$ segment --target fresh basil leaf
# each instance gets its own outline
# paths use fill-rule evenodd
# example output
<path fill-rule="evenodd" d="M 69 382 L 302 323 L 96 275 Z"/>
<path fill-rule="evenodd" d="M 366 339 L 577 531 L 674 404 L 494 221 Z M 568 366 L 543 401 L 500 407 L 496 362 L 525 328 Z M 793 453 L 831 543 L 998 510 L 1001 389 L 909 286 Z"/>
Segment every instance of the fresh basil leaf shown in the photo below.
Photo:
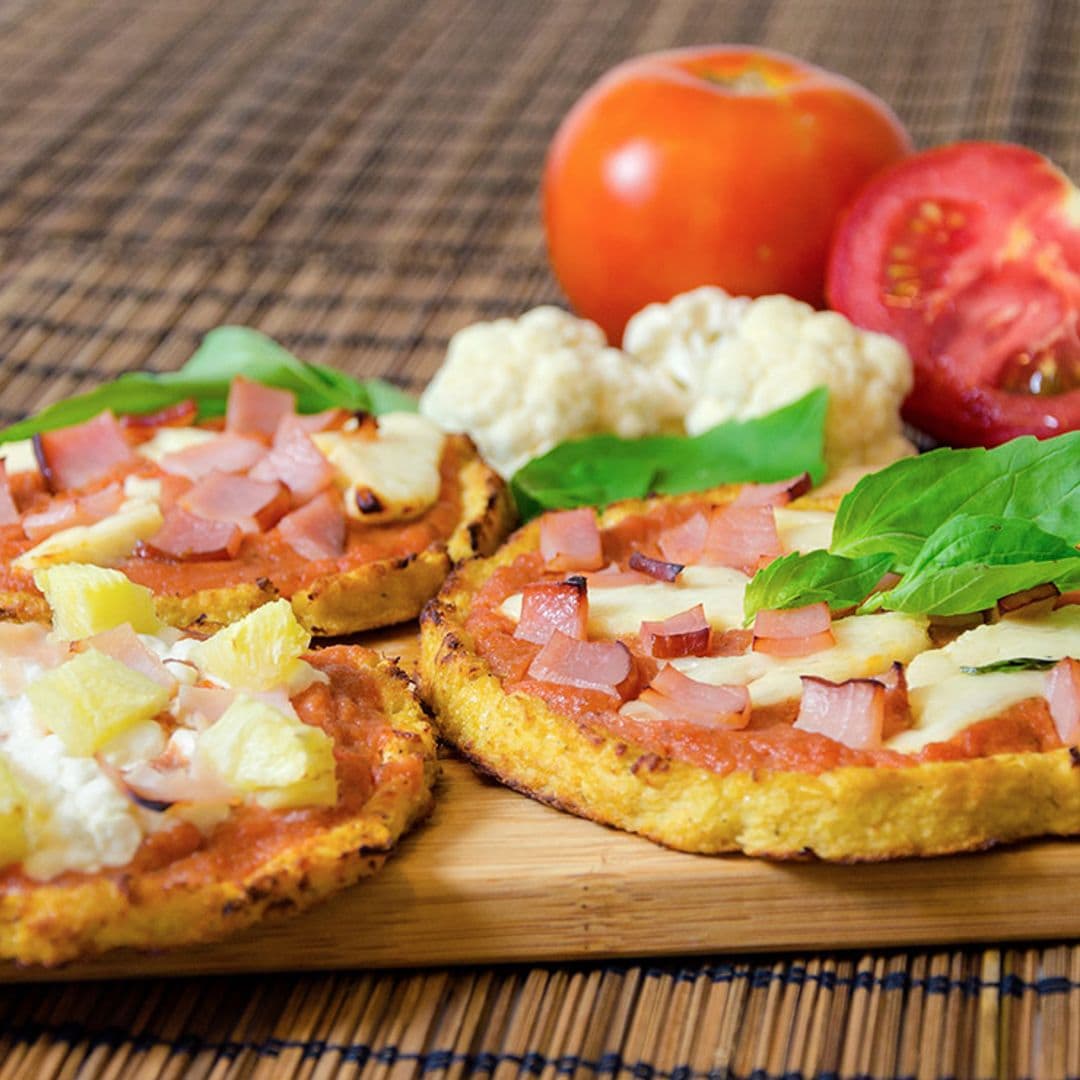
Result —
<path fill-rule="evenodd" d="M 926 540 L 896 587 L 872 597 L 861 610 L 869 611 L 884 608 L 896 611 L 946 616 L 969 613 L 989 608 L 1003 596 L 1050 582 L 1065 591 L 1080 585 L 1080 553 L 1070 543 L 1030 522 L 1017 518 L 962 514 L 946 522 Z"/>
<path fill-rule="evenodd" d="M 1005 672 L 1033 670 L 1047 670 L 1053 668 L 1060 661 L 1053 659 L 1022 657 L 997 661 L 979 666 L 961 666 L 961 671 L 967 674 L 978 675 Z"/>
<path fill-rule="evenodd" d="M 632 441 L 605 434 L 566 442 L 527 464 L 512 477 L 511 486 L 520 514 L 525 520 L 546 510 L 587 505 L 603 506 L 627 498 L 640 498 L 653 493 L 674 494 L 702 490 L 724 483 L 777 481 L 809 471 L 816 483 L 824 476 L 823 439 L 828 392 L 820 387 L 796 402 L 763 417 L 745 421 L 724 423 L 697 436 L 654 436 Z"/>
<path fill-rule="evenodd" d="M 416 411 L 416 401 L 382 380 L 360 381 L 329 367 L 302 362 L 273 340 L 250 327 L 224 326 L 210 331 L 194 354 L 179 371 L 158 373 L 129 372 L 84 394 L 63 400 L 0 432 L 0 442 L 29 437 L 35 433 L 81 423 L 110 408 L 117 414 L 150 413 L 187 399 L 195 399 L 201 420 L 224 414 L 231 380 L 238 375 L 296 393 L 298 412 L 310 413 L 333 407 L 375 412 Z"/>
<path fill-rule="evenodd" d="M 1040 441 L 1031 436 L 1018 438 L 993 449 L 941 450 L 902 460 L 861 480 L 839 505 L 830 551 L 851 557 L 888 552 L 894 556 L 894 569 L 902 570 L 911 565 L 926 540 L 940 527 L 957 515 L 987 515 L 1028 520 L 1074 545 L 1080 538 L 1080 431 Z"/>
<path fill-rule="evenodd" d="M 756 574 L 747 587 L 744 598 L 744 611 L 748 624 L 758 610 L 774 610 L 798 607 L 825 601 L 833 612 L 853 607 L 863 602 L 889 568 L 890 556 L 876 555 L 852 559 L 831 554 L 823 550 L 815 550 L 804 554 L 792 553 L 776 559 Z"/>

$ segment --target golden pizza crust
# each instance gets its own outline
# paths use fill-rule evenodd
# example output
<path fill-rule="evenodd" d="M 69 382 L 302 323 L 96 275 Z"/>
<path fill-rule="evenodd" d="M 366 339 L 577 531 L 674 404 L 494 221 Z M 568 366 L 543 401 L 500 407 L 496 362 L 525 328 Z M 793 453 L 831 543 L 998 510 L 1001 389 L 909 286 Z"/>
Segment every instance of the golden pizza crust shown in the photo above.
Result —
<path fill-rule="evenodd" d="M 471 440 L 464 436 L 448 436 L 454 443 L 460 463 L 461 517 L 448 539 L 403 557 L 384 558 L 323 576 L 288 597 L 299 621 L 316 637 L 335 637 L 390 625 L 416 617 L 426 602 L 435 595 L 454 563 L 477 554 L 491 554 L 516 520 L 513 505 L 506 484 L 479 456 Z M 169 625 L 203 634 L 211 633 L 281 595 L 267 578 L 261 582 L 198 591 L 184 595 L 156 594 L 155 601 L 158 616 Z M 40 593 L 29 591 L 0 591 L 0 620 L 49 622 L 52 614 Z"/>
<path fill-rule="evenodd" d="M 434 734 L 403 672 L 388 660 L 356 646 L 335 648 L 350 663 L 368 669 L 376 679 L 392 735 L 383 744 L 380 764 L 411 760 L 416 767 L 390 774 L 380 782 L 365 805 L 351 817 L 268 855 L 263 863 L 245 874 L 179 886 L 164 883 L 168 869 L 143 873 L 108 870 L 96 875 L 82 875 L 74 884 L 39 883 L 0 894 L 0 956 L 23 962 L 53 965 L 123 946 L 155 949 L 214 940 L 262 920 L 301 911 L 325 897 L 379 870 L 398 838 L 430 812 L 437 769 Z"/>
<path fill-rule="evenodd" d="M 515 789 L 576 814 L 644 836 L 675 849 L 704 853 L 735 851 L 777 858 L 817 857 L 834 861 L 869 861 L 962 852 L 1035 836 L 1080 834 L 1080 754 L 1073 747 L 1046 753 L 1017 753 L 960 761 L 922 763 L 903 768 L 843 766 L 817 774 L 766 770 L 736 771 L 723 775 L 685 761 L 662 756 L 562 715 L 538 698 L 518 692 L 508 694 L 476 649 L 464 624 L 474 592 L 499 568 L 537 547 L 538 527 L 534 522 L 515 533 L 493 558 L 471 560 L 458 569 L 422 615 L 420 671 L 424 696 L 434 708 L 441 734 L 477 766 Z M 647 506 L 635 501 L 612 508 L 601 519 L 606 526 Z M 718 502 L 730 500 L 732 488 L 716 492 Z M 823 502 L 803 499 L 799 506 L 826 508 Z"/>

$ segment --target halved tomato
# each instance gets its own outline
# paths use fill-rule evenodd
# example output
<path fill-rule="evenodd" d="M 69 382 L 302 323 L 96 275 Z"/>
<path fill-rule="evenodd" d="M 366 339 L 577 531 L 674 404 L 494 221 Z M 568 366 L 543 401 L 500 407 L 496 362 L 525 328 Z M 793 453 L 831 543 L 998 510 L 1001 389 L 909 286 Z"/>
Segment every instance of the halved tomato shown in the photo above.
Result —
<path fill-rule="evenodd" d="M 905 342 L 915 364 L 915 386 L 903 409 L 906 420 L 941 440 L 956 445 L 994 445 L 1025 433 L 1047 438 L 1080 427 L 1080 192 L 1047 159 L 1030 149 L 1003 143 L 961 143 L 920 153 L 887 170 L 866 186 L 846 214 L 834 237 L 827 278 L 829 304 L 862 327 L 887 333 Z"/>

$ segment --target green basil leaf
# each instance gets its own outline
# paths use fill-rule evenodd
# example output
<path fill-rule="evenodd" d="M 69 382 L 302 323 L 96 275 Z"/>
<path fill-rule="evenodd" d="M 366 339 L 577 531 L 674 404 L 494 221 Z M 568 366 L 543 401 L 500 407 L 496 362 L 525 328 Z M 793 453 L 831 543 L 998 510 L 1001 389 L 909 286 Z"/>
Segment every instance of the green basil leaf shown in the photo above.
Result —
<path fill-rule="evenodd" d="M 760 418 L 722 424 L 697 436 L 654 436 L 632 441 L 606 434 L 565 442 L 519 469 L 510 482 L 521 516 L 526 520 L 546 510 L 588 505 L 603 506 L 623 499 L 640 498 L 653 493 L 674 494 L 702 490 L 724 483 L 779 481 L 808 471 L 816 483 L 824 477 L 823 440 L 828 391 L 821 387 L 792 404 Z"/>
<path fill-rule="evenodd" d="M 158 373 L 130 372 L 90 391 L 46 407 L 37 414 L 0 431 L 0 442 L 28 437 L 32 434 L 84 422 L 108 408 L 119 414 L 150 413 L 187 399 L 195 399 L 201 420 L 224 414 L 231 380 L 238 375 L 296 393 L 298 412 L 310 413 L 333 407 L 376 412 L 416 410 L 416 401 L 382 380 L 361 381 L 329 367 L 302 362 L 267 336 L 251 328 L 228 326 L 211 330 L 191 358 L 179 371 Z"/>
<path fill-rule="evenodd" d="M 839 505 L 830 551 L 851 557 L 888 552 L 894 556 L 894 570 L 909 567 L 928 537 L 957 515 L 989 515 L 1030 520 L 1044 530 L 1075 544 L 1080 538 L 1080 431 L 1041 441 L 1031 437 L 1018 438 L 993 449 L 941 450 L 902 460 L 861 480 Z"/>
<path fill-rule="evenodd" d="M 756 574 L 747 587 L 744 599 L 744 611 L 748 624 L 758 610 L 774 610 L 798 607 L 825 601 L 833 612 L 853 607 L 863 602 L 889 568 L 890 557 L 886 554 L 850 559 L 818 549 L 804 554 L 792 553 L 776 559 Z"/>
<path fill-rule="evenodd" d="M 979 666 L 961 666 L 961 672 L 968 674 L 976 675 L 1029 670 L 1048 670 L 1054 667 L 1060 661 L 1053 659 L 1022 657 L 997 661 Z"/>
<path fill-rule="evenodd" d="M 893 589 L 875 595 L 861 610 L 884 608 L 896 611 L 946 616 L 969 613 L 989 608 L 1003 596 L 1050 582 L 1065 591 L 1080 585 L 1080 553 L 1070 543 L 1030 522 L 1017 518 L 962 514 L 946 522 L 925 541 L 901 580 Z"/>

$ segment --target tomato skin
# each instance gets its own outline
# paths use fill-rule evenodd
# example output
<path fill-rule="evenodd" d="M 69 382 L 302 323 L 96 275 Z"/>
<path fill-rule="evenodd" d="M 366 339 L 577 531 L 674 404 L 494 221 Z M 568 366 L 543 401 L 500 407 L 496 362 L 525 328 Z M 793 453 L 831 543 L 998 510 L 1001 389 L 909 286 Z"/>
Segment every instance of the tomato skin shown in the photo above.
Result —
<path fill-rule="evenodd" d="M 879 175 L 865 187 L 842 218 L 830 253 L 827 287 L 830 304 L 861 327 L 891 334 L 906 344 L 915 364 L 915 386 L 903 409 L 906 420 L 942 441 L 962 446 L 995 445 L 1026 433 L 1046 438 L 1080 427 L 1080 194 L 1060 171 L 1037 152 L 1013 144 L 973 142 L 950 145 L 915 155 Z"/>
<path fill-rule="evenodd" d="M 851 81 L 779 53 L 744 47 L 715 46 L 658 53 L 631 60 L 611 70 L 577 102 L 558 129 L 549 151 L 543 181 L 544 220 L 551 264 L 575 311 L 601 324 L 611 341 L 618 342 L 627 319 L 642 307 L 704 284 L 720 285 L 738 296 L 785 292 L 820 306 L 829 240 L 842 208 L 870 176 L 910 152 L 912 143 L 897 119 L 881 101 Z"/>

